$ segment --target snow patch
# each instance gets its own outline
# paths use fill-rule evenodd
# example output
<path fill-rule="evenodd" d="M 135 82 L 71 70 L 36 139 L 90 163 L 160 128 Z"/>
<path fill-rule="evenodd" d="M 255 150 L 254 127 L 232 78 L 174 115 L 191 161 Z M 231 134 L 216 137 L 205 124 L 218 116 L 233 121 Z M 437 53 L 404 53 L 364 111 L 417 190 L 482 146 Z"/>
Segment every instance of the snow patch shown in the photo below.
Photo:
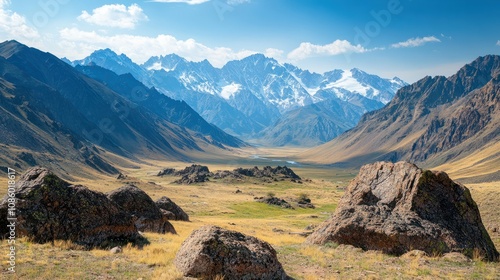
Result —
<path fill-rule="evenodd" d="M 320 89 L 320 87 L 319 86 L 315 88 L 310 88 L 306 86 L 298 76 L 296 76 L 296 74 L 292 72 L 289 72 L 294 79 L 299 83 L 301 87 L 305 89 L 309 95 L 314 96 Z"/>
<path fill-rule="evenodd" d="M 226 86 L 222 87 L 222 91 L 220 92 L 220 96 L 227 100 L 231 98 L 233 96 L 241 89 L 241 85 L 240 84 L 232 83 L 231 84 Z"/>
<path fill-rule="evenodd" d="M 379 93 L 379 91 L 367 86 L 363 85 L 352 76 L 352 72 L 348 70 L 343 70 L 342 77 L 338 80 L 327 85 L 326 88 L 342 88 L 351 92 L 360 94 L 365 97 L 370 96 L 377 96 Z"/>
<path fill-rule="evenodd" d="M 148 71 L 155 70 L 163 70 L 167 72 L 169 72 L 175 70 L 175 65 L 174 68 L 169 68 L 163 67 L 162 63 L 160 62 L 155 62 L 150 66 L 146 68 Z"/>
<path fill-rule="evenodd" d="M 162 68 L 162 64 L 160 62 L 156 62 L 154 63 L 146 69 L 150 71 L 153 70 L 161 70 Z"/>

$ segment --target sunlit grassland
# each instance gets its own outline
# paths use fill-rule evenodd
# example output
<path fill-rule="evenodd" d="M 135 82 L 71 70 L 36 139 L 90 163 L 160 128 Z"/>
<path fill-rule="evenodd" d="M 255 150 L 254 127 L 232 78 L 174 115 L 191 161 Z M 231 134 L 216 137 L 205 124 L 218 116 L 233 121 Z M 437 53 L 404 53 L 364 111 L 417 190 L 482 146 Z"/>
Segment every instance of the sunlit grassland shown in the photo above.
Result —
<path fill-rule="evenodd" d="M 256 179 L 249 179 L 242 181 L 221 179 L 195 185 L 179 185 L 172 183 L 176 177 L 157 177 L 156 173 L 163 167 L 183 168 L 188 163 L 170 162 L 152 162 L 139 168 L 123 168 L 123 173 L 128 176 L 124 181 L 109 177 L 93 180 L 83 179 L 75 183 L 83 184 L 94 190 L 107 192 L 128 183 L 135 184 L 146 192 L 155 200 L 163 196 L 171 198 L 190 215 L 190 222 L 172 221 L 178 235 L 144 233 L 151 244 L 141 249 L 129 245 L 124 247 L 122 254 L 112 254 L 107 250 L 96 249 L 89 251 L 80 250 L 76 245 L 58 240 L 53 244 L 34 244 L 23 238 L 17 241 L 17 272 L 14 276 L 3 273 L 1 278 L 21 279 L 182 279 L 173 262 L 176 252 L 192 231 L 204 225 L 209 224 L 255 236 L 272 244 L 278 253 L 278 257 L 288 274 L 297 279 L 475 279 L 498 279 L 500 267 L 499 263 L 487 263 L 475 258 L 470 262 L 449 261 L 436 256 L 407 258 L 391 256 L 373 251 L 364 252 L 359 249 L 331 243 L 325 246 L 304 245 L 305 238 L 297 233 L 307 232 L 306 227 L 310 225 L 316 226 L 328 218 L 334 210 L 348 183 L 357 171 L 308 166 L 292 167 L 296 173 L 307 180 L 302 180 L 302 184 L 285 181 L 264 181 Z M 500 182 L 468 185 L 479 207 L 486 226 L 500 225 Z M 292 203 L 295 209 L 286 209 L 257 202 L 253 198 L 265 196 L 270 192 Z M 317 208 L 313 209 L 298 208 L 293 202 L 302 194 L 306 194 Z M 213 162 L 208 164 L 211 171 L 236 168 L 239 163 Z M 5 194 L 7 183 L 6 178 L 0 178 L 0 193 Z M 500 234 L 490 232 L 496 246 L 500 249 Z M 8 252 L 8 244 L 4 240 L 0 244 L 2 252 Z M 7 266 L 6 258 L 1 261 L 4 272 Z M 251 160 L 241 166 L 253 166 Z M 284 164 L 278 162 L 270 165 Z"/>

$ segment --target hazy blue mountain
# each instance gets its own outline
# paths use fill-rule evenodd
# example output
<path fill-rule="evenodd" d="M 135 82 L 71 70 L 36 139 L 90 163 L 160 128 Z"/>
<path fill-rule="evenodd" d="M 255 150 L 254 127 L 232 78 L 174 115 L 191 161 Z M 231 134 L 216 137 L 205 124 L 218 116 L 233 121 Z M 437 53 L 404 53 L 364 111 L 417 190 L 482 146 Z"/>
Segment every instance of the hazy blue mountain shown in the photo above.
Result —
<path fill-rule="evenodd" d="M 335 98 L 328 99 L 320 102 L 295 109 L 284 113 L 277 122 L 267 128 L 259 135 L 258 140 L 260 143 L 273 146 L 284 146 L 288 145 L 301 146 L 316 146 L 322 144 L 331 140 L 337 136 L 355 126 L 363 114 L 367 112 L 365 103 L 373 103 L 369 105 L 374 110 L 383 107 L 382 103 L 359 96 L 359 100 L 358 105 Z"/>
<path fill-rule="evenodd" d="M 148 86 L 153 86 L 160 92 L 172 98 L 185 101 L 205 119 L 227 132 L 246 138 L 253 138 L 260 132 L 273 124 L 286 112 L 315 103 L 337 98 L 361 108 L 366 112 L 379 108 L 391 100 L 398 89 L 407 84 L 397 78 L 385 79 L 364 72 L 358 69 L 346 70 L 334 70 L 320 74 L 301 69 L 289 64 L 282 64 L 261 54 L 257 54 L 238 60 L 230 61 L 220 69 L 214 67 L 206 60 L 199 62 L 192 62 L 174 54 L 152 57 L 141 66 L 134 64 L 122 55 L 117 55 L 108 50 L 94 52 L 91 56 L 74 63 L 79 64 L 93 63 L 121 74 L 127 71 Z"/>
<path fill-rule="evenodd" d="M 198 133 L 197 135 L 206 139 L 210 139 L 213 144 L 220 146 L 225 145 L 233 147 L 238 147 L 245 144 L 237 138 L 226 133 L 214 125 L 209 123 L 204 119 L 185 102 L 172 99 L 165 95 L 160 93 L 154 88 L 148 88 L 138 81 L 130 74 L 126 74 L 118 75 L 111 71 L 96 65 L 84 66 L 77 65 L 76 69 L 81 72 L 105 85 L 130 101 L 149 110 L 168 121 L 191 130 Z"/>
<path fill-rule="evenodd" d="M 128 73 L 132 74 L 136 79 L 149 86 L 150 74 L 143 68 L 135 63 L 129 58 L 124 54 L 118 55 L 110 49 L 102 49 L 95 51 L 89 56 L 81 60 L 76 60 L 71 63 L 73 66 L 80 65 L 84 65 L 95 64 L 102 67 L 110 70 L 120 75 Z"/>

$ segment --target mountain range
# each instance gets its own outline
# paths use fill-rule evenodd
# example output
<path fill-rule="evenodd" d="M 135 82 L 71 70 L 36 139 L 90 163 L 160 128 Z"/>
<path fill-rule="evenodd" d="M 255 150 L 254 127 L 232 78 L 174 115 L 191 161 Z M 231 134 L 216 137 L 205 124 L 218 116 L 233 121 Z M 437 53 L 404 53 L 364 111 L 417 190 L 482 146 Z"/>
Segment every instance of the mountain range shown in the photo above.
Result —
<path fill-rule="evenodd" d="M 248 145 L 207 120 L 196 111 L 205 108 L 203 112 L 219 122 L 227 121 L 226 131 L 242 127 L 262 144 L 311 146 L 323 143 L 291 159 L 305 163 L 317 163 L 343 167 L 358 167 L 366 162 L 407 160 L 425 167 L 451 166 L 470 181 L 500 180 L 500 56 L 492 55 L 481 57 L 463 67 L 450 77 L 426 77 L 410 85 L 404 85 L 387 104 L 392 92 L 405 83 L 397 79 L 386 80 L 355 69 L 349 71 L 337 70 L 319 75 L 257 54 L 229 64 L 220 69 L 212 67 L 208 61 L 189 62 L 177 56 L 153 58 L 140 67 L 123 55 L 118 56 L 108 50 L 98 51 L 93 54 L 105 54 L 102 58 L 74 63 L 13 41 L 0 43 L 0 167 L 25 167 L 39 164 L 51 166 L 63 173 L 85 176 L 90 168 L 102 173 L 115 174 L 123 163 L 147 159 L 190 161 L 195 153 L 216 155 Z M 179 97 L 186 96 L 186 101 L 174 100 L 165 93 Z M 192 108 L 189 102 L 196 102 L 198 107 Z M 340 135 L 331 141 L 332 135 Z"/>
<path fill-rule="evenodd" d="M 382 107 L 391 100 L 398 89 L 408 84 L 398 78 L 383 79 L 375 75 L 371 75 L 358 69 L 346 70 L 335 70 L 321 74 L 310 72 L 288 64 L 282 64 L 261 54 L 255 54 L 240 60 L 230 61 L 221 68 L 215 68 L 206 60 L 199 62 L 192 62 L 174 54 L 152 57 L 140 66 L 136 64 L 123 54 L 119 55 L 108 49 L 96 51 L 84 59 L 70 62 L 72 66 L 83 65 L 97 65 L 120 74 L 129 73 L 144 84 L 172 98 L 184 101 L 200 114 L 204 119 L 231 134 L 246 139 L 258 139 L 272 145 L 310 145 L 324 142 L 332 139 L 340 133 L 354 126 L 363 113 Z M 322 105 L 316 106 L 315 110 L 328 109 L 318 114 L 322 116 L 331 128 L 320 135 L 314 132 L 321 129 L 321 122 L 300 127 L 301 132 L 292 134 L 288 131 L 282 130 L 284 123 L 294 122 L 292 111 L 329 100 L 343 101 L 353 105 L 351 113 L 334 112 Z M 349 105 L 342 103 L 341 107 Z"/>
<path fill-rule="evenodd" d="M 442 76 L 426 77 L 413 84 L 400 89 L 392 101 L 381 109 L 367 113 L 362 117 L 357 126 L 328 143 L 312 149 L 300 156 L 305 160 L 333 164 L 340 166 L 355 166 L 379 160 L 399 161 L 406 160 L 425 166 L 438 166 L 451 162 L 461 162 L 462 175 L 468 171 L 472 175 L 491 179 L 500 179 L 500 115 L 500 56 L 488 55 L 477 59 L 461 68 L 457 73 L 447 78 Z"/>
<path fill-rule="evenodd" d="M 0 44 L 0 125 L 2 132 L 0 136 L 0 162 L 1 166 L 24 167 L 39 164 L 54 166 L 62 171 L 77 170 L 83 165 L 103 173 L 116 173 L 112 158 L 119 157 L 136 160 L 144 158 L 156 159 L 189 160 L 190 151 L 216 150 L 228 149 L 245 145 L 242 141 L 209 124 L 184 102 L 176 101 L 145 86 L 128 74 L 118 75 L 108 70 L 95 66 L 74 68 L 52 55 L 26 46 L 14 41 L 7 41 Z M 98 81 L 90 76 L 100 76 Z"/>

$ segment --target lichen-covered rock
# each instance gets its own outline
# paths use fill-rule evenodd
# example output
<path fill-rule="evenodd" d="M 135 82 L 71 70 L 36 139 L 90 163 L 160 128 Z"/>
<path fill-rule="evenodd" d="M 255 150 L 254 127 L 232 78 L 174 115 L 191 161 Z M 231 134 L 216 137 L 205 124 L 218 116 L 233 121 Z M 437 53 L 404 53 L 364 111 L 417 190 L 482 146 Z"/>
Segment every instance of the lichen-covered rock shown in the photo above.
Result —
<path fill-rule="evenodd" d="M 159 208 L 169 212 L 173 214 L 173 220 L 188 221 L 189 221 L 189 217 L 188 214 L 183 211 L 184 210 L 172 201 L 172 200 L 165 196 L 164 196 L 155 202 L 158 208 Z"/>
<path fill-rule="evenodd" d="M 471 257 L 475 249 L 487 260 L 497 260 L 499 255 L 482 222 L 479 211 L 467 188 L 454 182 L 443 172 L 423 170 L 412 164 L 405 162 L 392 163 L 379 162 L 363 166 L 358 175 L 350 184 L 340 202 L 334 215 L 309 236 L 306 242 L 320 244 L 331 241 L 343 244 L 349 244 L 368 250 L 379 250 L 392 254 L 400 255 L 412 250 L 418 249 L 430 254 L 452 252 L 460 252 Z"/>
<path fill-rule="evenodd" d="M 117 204 L 125 211 L 137 218 L 135 224 L 138 230 L 160 233 L 172 233 L 177 234 L 173 226 L 169 221 L 167 213 L 163 213 L 156 205 L 154 201 L 143 191 L 134 185 L 126 185 L 107 194 L 109 199 Z"/>
<path fill-rule="evenodd" d="M 176 267 L 186 276 L 207 279 L 212 279 L 216 276 L 222 276 L 227 280 L 233 280 L 267 279 L 271 280 L 287 279 L 286 274 L 277 258 L 276 252 L 269 244 L 254 237 L 245 235 L 239 232 L 226 230 L 215 226 L 204 226 L 194 231 L 183 243 L 174 260 Z"/>
<path fill-rule="evenodd" d="M 139 240 L 140 236 L 134 224 L 135 218 L 125 212 L 117 205 L 106 197 L 103 193 L 92 191 L 83 186 L 71 184 L 59 178 L 47 169 L 40 167 L 33 167 L 20 177 L 16 185 L 16 210 L 15 214 L 17 218 L 16 228 L 17 236 L 25 236 L 37 243 L 43 243 L 58 240 L 68 240 L 86 247 L 104 247 L 116 243 L 134 242 Z M 0 231 L 2 238 L 6 237 L 7 232 L 8 196 L 5 196 L 0 204 L 0 213 L 1 217 Z"/>

